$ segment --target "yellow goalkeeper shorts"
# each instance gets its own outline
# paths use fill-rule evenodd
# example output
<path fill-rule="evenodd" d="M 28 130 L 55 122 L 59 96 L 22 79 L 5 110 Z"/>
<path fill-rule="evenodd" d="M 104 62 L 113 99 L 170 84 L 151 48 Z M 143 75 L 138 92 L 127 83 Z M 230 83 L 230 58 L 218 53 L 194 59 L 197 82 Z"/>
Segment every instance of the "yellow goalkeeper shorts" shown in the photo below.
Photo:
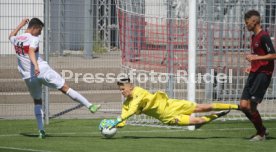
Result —
<path fill-rule="evenodd" d="M 161 119 L 162 122 L 171 125 L 188 125 L 190 122 L 190 116 L 194 111 L 196 107 L 196 103 L 191 101 L 174 99 L 170 99 L 168 100 L 168 104 L 166 107 Z"/>

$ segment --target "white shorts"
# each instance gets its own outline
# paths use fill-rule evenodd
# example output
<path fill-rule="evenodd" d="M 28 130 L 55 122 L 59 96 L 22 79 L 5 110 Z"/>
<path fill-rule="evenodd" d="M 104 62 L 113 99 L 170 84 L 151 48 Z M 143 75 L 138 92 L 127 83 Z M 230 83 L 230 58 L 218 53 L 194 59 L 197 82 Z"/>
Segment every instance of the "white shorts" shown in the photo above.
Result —
<path fill-rule="evenodd" d="M 65 80 L 55 71 L 47 64 L 42 64 L 44 65 L 39 65 L 40 70 L 40 74 L 36 77 L 32 77 L 27 79 L 25 79 L 25 82 L 31 95 L 33 99 L 41 99 L 42 95 L 42 84 L 51 88 L 60 89 L 64 86 L 65 82 Z"/>

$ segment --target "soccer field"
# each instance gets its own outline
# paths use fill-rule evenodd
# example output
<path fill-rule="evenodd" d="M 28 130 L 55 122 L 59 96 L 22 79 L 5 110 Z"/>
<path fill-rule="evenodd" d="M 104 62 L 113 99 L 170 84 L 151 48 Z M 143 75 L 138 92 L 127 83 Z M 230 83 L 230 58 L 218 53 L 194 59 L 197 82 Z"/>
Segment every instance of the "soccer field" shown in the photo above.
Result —
<path fill-rule="evenodd" d="M 260 152 L 276 151 L 275 141 L 276 141 L 276 121 L 265 121 L 265 124 L 269 130 L 270 135 L 266 141 L 262 142 L 251 142 L 247 139 L 254 131 L 250 123 L 246 121 L 242 122 L 231 121 L 221 122 L 216 122 L 203 126 L 201 130 L 192 131 L 177 129 L 158 128 L 150 127 L 127 126 L 123 129 L 119 129 L 115 137 L 111 139 L 104 139 L 98 130 L 98 125 L 101 120 L 52 120 L 50 125 L 46 126 L 47 132 L 47 139 L 38 139 L 37 137 L 36 124 L 34 120 L 0 120 L 0 152 L 18 152 L 22 151 L 27 152 L 92 152 L 131 152 L 170 152 L 174 151 L 201 152 L 240 152 L 238 151 L 247 152 Z"/>

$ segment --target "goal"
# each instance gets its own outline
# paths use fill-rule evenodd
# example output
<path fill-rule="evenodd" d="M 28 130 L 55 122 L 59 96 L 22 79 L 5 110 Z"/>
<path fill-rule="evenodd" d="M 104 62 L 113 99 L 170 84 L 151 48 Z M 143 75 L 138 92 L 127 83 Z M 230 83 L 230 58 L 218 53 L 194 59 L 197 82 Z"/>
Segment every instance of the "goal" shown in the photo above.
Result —
<path fill-rule="evenodd" d="M 117 0 L 117 8 L 119 27 L 120 48 L 122 53 L 122 71 L 126 73 L 131 73 L 134 83 L 153 92 L 160 90 L 167 92 L 170 98 L 187 99 L 187 94 L 189 89 L 187 85 L 188 68 L 189 54 L 189 15 L 188 0 Z M 243 21 L 243 15 L 248 9 L 258 8 L 262 14 L 266 14 L 266 3 L 261 1 L 252 1 L 244 0 L 231 2 L 213 1 L 197 0 L 196 43 L 196 74 L 195 83 L 196 87 L 195 91 L 197 103 L 211 103 L 215 101 L 227 103 L 239 103 L 239 99 L 246 80 L 247 76 L 243 71 L 249 64 L 244 58 L 246 54 L 250 52 L 250 33 L 246 31 Z M 276 86 L 275 75 L 273 78 L 264 100 L 260 107 L 260 111 L 264 119 L 268 119 L 275 118 L 276 114 L 274 108 L 276 104 L 274 100 Z M 132 118 L 128 123 L 139 125 L 162 126 L 159 122 L 145 115 L 140 115 Z M 232 111 L 228 116 L 223 118 L 229 120 L 237 120 L 246 119 L 242 113 L 237 111 Z M 274 17 L 273 22 L 265 23 L 261 24 L 274 26 L 269 26 L 271 35 L 275 35 L 275 15 L 267 17 Z M 247 5 L 250 3 L 254 3 L 254 5 Z M 276 4 L 270 4 L 275 6 Z"/>

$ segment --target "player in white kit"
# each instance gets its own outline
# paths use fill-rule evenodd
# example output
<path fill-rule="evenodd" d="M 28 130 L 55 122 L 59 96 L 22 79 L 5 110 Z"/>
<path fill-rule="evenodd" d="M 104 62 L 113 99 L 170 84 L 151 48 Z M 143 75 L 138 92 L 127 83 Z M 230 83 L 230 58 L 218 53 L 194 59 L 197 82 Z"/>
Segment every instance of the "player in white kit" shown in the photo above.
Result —
<path fill-rule="evenodd" d="M 90 110 L 90 112 L 95 113 L 100 107 L 100 105 L 92 104 L 84 97 L 76 91 L 71 88 L 66 84 L 64 79 L 55 71 L 49 66 L 47 62 L 42 59 L 39 54 L 39 36 L 44 26 L 43 22 L 37 18 L 33 18 L 29 21 L 27 18 L 22 20 L 20 24 L 10 33 L 9 38 L 10 41 L 14 46 L 16 53 L 18 64 L 18 69 L 22 77 L 26 84 L 35 104 L 34 109 L 39 131 L 39 138 L 45 138 L 44 124 L 43 120 L 42 99 L 42 84 L 52 88 L 56 88 L 68 96 L 72 99 L 82 104 Z M 16 36 L 19 30 L 26 25 L 27 23 L 28 25 L 27 29 L 24 34 Z"/>

